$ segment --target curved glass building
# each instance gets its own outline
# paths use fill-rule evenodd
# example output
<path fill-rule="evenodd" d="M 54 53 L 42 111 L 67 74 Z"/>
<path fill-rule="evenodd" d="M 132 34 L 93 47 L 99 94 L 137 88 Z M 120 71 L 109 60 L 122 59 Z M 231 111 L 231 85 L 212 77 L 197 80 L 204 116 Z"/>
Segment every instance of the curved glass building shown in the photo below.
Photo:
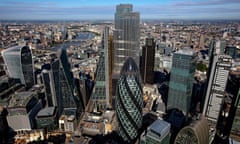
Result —
<path fill-rule="evenodd" d="M 6 66 L 7 67 L 7 71 L 10 78 L 20 79 L 21 83 L 23 84 L 28 88 L 32 87 L 34 84 L 34 78 L 32 54 L 31 49 L 30 50 L 29 46 L 15 46 L 2 51 L 2 55 Z"/>
<path fill-rule="evenodd" d="M 121 70 L 120 77 L 118 81 L 117 89 L 116 102 L 116 111 L 118 123 L 118 133 L 123 139 L 123 140 L 127 142 L 131 142 L 136 138 L 138 134 L 138 130 L 141 128 L 142 124 L 142 112 L 143 102 L 142 89 L 141 78 L 140 73 L 136 64 L 134 60 L 130 57 L 125 62 Z"/>

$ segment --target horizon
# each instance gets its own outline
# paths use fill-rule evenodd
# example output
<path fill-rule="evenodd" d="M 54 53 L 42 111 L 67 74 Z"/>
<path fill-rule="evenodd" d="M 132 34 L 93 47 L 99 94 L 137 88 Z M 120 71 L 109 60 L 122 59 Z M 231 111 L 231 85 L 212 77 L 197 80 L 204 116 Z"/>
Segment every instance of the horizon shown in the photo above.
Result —
<path fill-rule="evenodd" d="M 67 20 L 114 20 L 114 14 L 116 10 L 116 5 L 125 3 L 133 5 L 133 12 L 140 12 L 140 18 L 144 20 L 211 20 L 239 20 L 240 10 L 240 0 L 196 0 L 197 1 L 186 0 L 182 1 L 178 0 L 171 0 L 161 1 L 153 0 L 143 1 L 125 0 L 121 1 L 117 0 L 115 1 L 107 0 L 103 1 L 93 0 L 92 1 L 82 0 L 78 1 L 74 0 L 70 2 L 65 0 L 60 1 L 54 0 L 49 1 L 43 0 L 37 0 L 33 1 L 29 0 L 3 0 L 0 6 L 0 20 Z"/>

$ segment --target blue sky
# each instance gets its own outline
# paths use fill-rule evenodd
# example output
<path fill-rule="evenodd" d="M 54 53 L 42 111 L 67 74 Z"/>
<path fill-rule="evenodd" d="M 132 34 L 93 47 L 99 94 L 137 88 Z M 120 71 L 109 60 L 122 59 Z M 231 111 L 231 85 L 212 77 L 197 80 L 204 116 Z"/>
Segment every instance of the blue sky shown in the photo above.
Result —
<path fill-rule="evenodd" d="M 83 20 L 106 19 L 114 19 L 114 14 L 116 5 L 122 3 L 128 3 L 133 4 L 134 11 L 140 12 L 141 19 L 240 19 L 240 0 L 120 0 L 122 1 L 116 0 L 0 0 L 0 19 L 7 20 Z"/>

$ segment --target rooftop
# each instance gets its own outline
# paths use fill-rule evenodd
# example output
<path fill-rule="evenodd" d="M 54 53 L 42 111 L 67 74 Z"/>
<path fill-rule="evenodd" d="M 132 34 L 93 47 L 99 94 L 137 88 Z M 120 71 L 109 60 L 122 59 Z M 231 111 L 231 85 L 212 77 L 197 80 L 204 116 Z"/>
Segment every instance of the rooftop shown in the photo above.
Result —
<path fill-rule="evenodd" d="M 37 117 L 44 117 L 53 116 L 55 112 L 55 109 L 57 108 L 53 107 L 49 107 L 45 108 L 39 111 L 39 114 L 38 112 Z"/>
<path fill-rule="evenodd" d="M 8 107 L 25 107 L 32 98 L 32 97 L 36 96 L 36 93 L 35 92 L 25 91 L 21 91 L 23 92 L 19 92 L 13 95 L 12 96 L 12 97 L 9 103 Z"/>
<path fill-rule="evenodd" d="M 160 136 L 165 135 L 170 129 L 170 124 L 167 122 L 159 119 L 157 120 L 152 124 L 149 126 L 149 129 L 154 132 L 160 134 Z"/>
<path fill-rule="evenodd" d="M 192 49 L 187 47 L 182 49 L 181 49 L 175 52 L 177 54 L 190 55 L 192 55 L 196 52 Z"/>

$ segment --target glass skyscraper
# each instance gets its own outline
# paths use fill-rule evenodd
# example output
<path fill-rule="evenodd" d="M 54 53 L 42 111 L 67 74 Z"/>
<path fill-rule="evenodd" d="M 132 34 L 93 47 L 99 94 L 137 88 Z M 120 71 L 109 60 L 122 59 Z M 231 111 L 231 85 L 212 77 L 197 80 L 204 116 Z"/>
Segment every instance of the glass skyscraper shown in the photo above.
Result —
<path fill-rule="evenodd" d="M 140 33 L 139 26 L 140 20 L 140 16 L 138 12 L 133 12 L 133 6 L 130 4 L 120 4 L 119 6 L 118 4 L 116 8 L 115 19 L 114 42 L 114 73 L 115 73 L 119 74 L 124 62 L 128 57 L 132 57 L 138 66 L 139 66 L 139 62 L 140 46 L 139 47 Z"/>
<path fill-rule="evenodd" d="M 10 78 L 12 78 L 19 79 L 21 83 L 25 85 L 28 88 L 32 87 L 34 84 L 34 77 L 33 66 L 32 53 L 30 48 L 28 47 L 30 46 L 15 46 L 2 51 L 2 55 L 6 66 L 7 68 L 7 72 Z"/>
<path fill-rule="evenodd" d="M 123 138 L 123 140 L 127 142 L 131 142 L 137 137 L 139 129 L 141 128 L 142 124 L 142 112 L 143 104 L 142 87 L 141 78 L 139 70 L 137 65 L 132 58 L 128 58 L 125 62 L 122 68 L 118 82 L 116 98 L 116 111 L 118 123 L 118 131 L 119 135 Z"/>
<path fill-rule="evenodd" d="M 176 108 L 180 110 L 186 115 L 189 111 L 191 103 L 191 99 L 192 91 L 194 77 L 196 58 L 196 53 L 191 49 L 183 49 L 174 53 L 173 57 L 173 61 L 170 79 L 169 90 L 167 106 L 167 109 Z"/>

